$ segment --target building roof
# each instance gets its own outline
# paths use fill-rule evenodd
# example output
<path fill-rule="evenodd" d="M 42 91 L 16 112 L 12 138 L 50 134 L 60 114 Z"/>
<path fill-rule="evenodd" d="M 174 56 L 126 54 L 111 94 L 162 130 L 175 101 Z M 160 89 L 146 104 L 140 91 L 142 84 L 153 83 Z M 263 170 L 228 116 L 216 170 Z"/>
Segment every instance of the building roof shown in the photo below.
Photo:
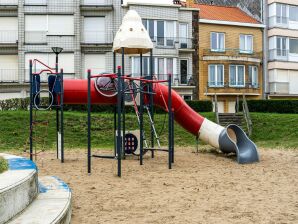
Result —
<path fill-rule="evenodd" d="M 247 14 L 237 7 L 225 6 L 208 5 L 204 4 L 192 4 L 191 8 L 192 7 L 195 7 L 200 9 L 200 19 L 212 20 L 223 21 L 233 22 L 244 23 L 257 24 L 261 24 L 257 20 Z"/>

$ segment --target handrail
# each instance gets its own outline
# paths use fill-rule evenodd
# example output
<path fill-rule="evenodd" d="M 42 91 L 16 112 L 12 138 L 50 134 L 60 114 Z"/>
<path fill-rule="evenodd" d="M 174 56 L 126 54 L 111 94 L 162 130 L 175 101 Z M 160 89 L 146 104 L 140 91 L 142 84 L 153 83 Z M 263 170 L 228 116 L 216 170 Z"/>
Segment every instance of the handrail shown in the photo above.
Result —
<path fill-rule="evenodd" d="M 243 111 L 247 126 L 248 131 L 248 135 L 251 136 L 252 134 L 252 122 L 249 111 L 247 103 L 245 96 L 245 94 L 243 94 L 243 102 L 242 107 L 243 105 Z"/>
<path fill-rule="evenodd" d="M 219 124 L 219 120 L 218 105 L 217 96 L 215 93 L 214 98 L 214 105 L 215 109 L 216 123 Z"/>

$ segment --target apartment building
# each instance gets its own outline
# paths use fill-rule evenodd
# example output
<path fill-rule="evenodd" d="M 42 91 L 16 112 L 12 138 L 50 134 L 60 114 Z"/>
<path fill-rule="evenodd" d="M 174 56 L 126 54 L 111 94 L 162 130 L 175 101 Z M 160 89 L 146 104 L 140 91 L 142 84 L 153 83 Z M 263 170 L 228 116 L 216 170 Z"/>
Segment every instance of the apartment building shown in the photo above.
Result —
<path fill-rule="evenodd" d="M 260 24 L 259 22 L 236 7 L 219 6 L 211 5 L 197 4 L 196 7 L 200 8 L 199 31 L 199 68 L 198 73 L 199 84 L 198 88 L 200 100 L 214 100 L 216 94 L 218 103 L 218 109 L 220 113 L 231 113 L 235 112 L 235 105 L 237 98 L 245 94 L 247 99 L 258 99 L 262 98 L 262 66 L 263 48 L 262 39 L 264 25 Z"/>
<path fill-rule="evenodd" d="M 185 99 L 192 99 L 194 87 L 193 76 L 197 63 L 193 63 L 196 53 L 197 40 L 193 37 L 193 30 L 198 30 L 193 25 L 193 21 L 198 19 L 198 9 L 192 9 L 182 6 L 179 1 L 175 1 L 144 3 L 138 0 L 130 1 L 108 0 L 0 0 L 0 99 L 26 97 L 29 89 L 29 59 L 37 59 L 54 67 L 55 63 L 55 55 L 52 51 L 51 47 L 62 47 L 63 51 L 59 55 L 59 67 L 64 69 L 65 78 L 86 78 L 86 70 L 91 69 L 92 73 L 113 72 L 113 57 L 112 48 L 114 36 L 118 29 L 126 12 L 130 9 L 136 10 L 140 15 L 154 43 L 153 54 L 154 58 L 153 73 L 159 78 L 164 78 L 167 73 L 173 73 L 173 86 Z M 125 57 L 125 72 L 133 75 L 139 73 L 139 56 L 130 55 Z M 144 55 L 143 68 L 144 74 L 149 73 L 149 55 Z M 37 71 L 43 69 L 42 65 L 36 64 L 33 69 Z M 117 59 L 117 65 L 121 62 L 120 55 Z M 45 81 L 47 76 L 40 77 Z"/>
<path fill-rule="evenodd" d="M 290 0 L 267 0 L 268 14 L 268 36 L 269 40 L 268 47 L 269 51 L 268 53 L 269 57 L 268 66 L 268 97 L 272 99 L 277 98 L 298 98 L 298 24 L 298 2 Z"/>

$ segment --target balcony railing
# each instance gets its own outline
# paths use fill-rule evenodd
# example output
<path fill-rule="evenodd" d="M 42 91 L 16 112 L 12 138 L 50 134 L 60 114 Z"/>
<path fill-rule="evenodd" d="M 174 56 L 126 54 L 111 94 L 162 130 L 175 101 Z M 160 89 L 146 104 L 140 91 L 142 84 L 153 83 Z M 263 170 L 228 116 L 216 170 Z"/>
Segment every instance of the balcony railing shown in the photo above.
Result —
<path fill-rule="evenodd" d="M 261 59 L 262 57 L 262 52 L 256 52 L 254 51 L 250 52 L 239 49 L 231 49 L 225 48 L 227 49 L 222 49 L 218 51 L 211 49 L 203 49 L 203 56 L 229 56 L 246 57 L 257 58 Z"/>
<path fill-rule="evenodd" d="M 155 36 L 157 37 L 151 37 L 152 40 L 156 47 L 161 48 L 171 48 L 188 49 L 192 49 L 193 47 L 193 40 L 192 38 L 188 38 L 170 37 L 161 37 Z"/>
<path fill-rule="evenodd" d="M 0 5 L 18 5 L 18 0 L 0 0 Z"/>
<path fill-rule="evenodd" d="M 256 89 L 260 88 L 259 84 L 257 83 L 245 82 L 247 83 L 237 83 L 237 84 L 233 82 L 208 82 L 207 84 L 209 88 L 239 88 L 252 89 Z"/>
<path fill-rule="evenodd" d="M 25 0 L 25 5 L 47 5 L 47 0 Z"/>
<path fill-rule="evenodd" d="M 16 43 L 18 39 L 18 31 L 14 30 L 13 31 L 9 30 L 10 31 L 4 30 L 6 31 L 1 30 L 0 33 L 0 43 Z"/>
<path fill-rule="evenodd" d="M 102 5 L 106 5 L 106 0 L 82 0 L 81 3 L 81 5 L 91 6 L 95 6 L 99 5 L 98 6 Z"/>
<path fill-rule="evenodd" d="M 289 83 L 287 82 L 270 82 L 269 85 L 269 90 L 271 94 L 289 94 Z"/>
<path fill-rule="evenodd" d="M 47 32 L 45 31 L 26 31 L 25 34 L 25 43 L 46 43 L 47 40 L 46 39 Z"/>
<path fill-rule="evenodd" d="M 270 50 L 269 51 L 269 60 L 273 60 L 288 61 L 289 59 L 289 52 L 288 50 L 280 49 L 272 49 Z"/>
<path fill-rule="evenodd" d="M 289 19 L 288 17 L 272 16 L 270 17 L 269 18 L 269 28 L 275 27 L 279 27 L 286 28 L 289 26 Z"/>
<path fill-rule="evenodd" d="M 85 43 L 96 43 L 94 44 L 106 43 L 106 32 L 94 31 L 84 31 L 82 38 L 82 42 Z"/>
<path fill-rule="evenodd" d="M 0 83 L 17 82 L 18 82 L 18 70 L 16 69 L 0 69 Z"/>

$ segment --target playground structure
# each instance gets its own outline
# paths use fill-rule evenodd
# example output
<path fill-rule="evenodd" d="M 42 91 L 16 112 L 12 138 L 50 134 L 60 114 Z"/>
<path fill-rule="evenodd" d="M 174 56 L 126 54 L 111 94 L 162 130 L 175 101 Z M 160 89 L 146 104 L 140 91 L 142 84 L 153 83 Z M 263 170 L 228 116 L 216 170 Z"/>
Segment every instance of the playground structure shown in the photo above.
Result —
<path fill-rule="evenodd" d="M 61 161 L 64 162 L 63 137 L 63 104 L 88 104 L 88 173 L 91 173 L 91 158 L 96 157 L 110 159 L 117 159 L 118 163 L 118 176 L 121 176 L 121 161 L 125 156 L 128 150 L 132 151 L 132 146 L 136 146 L 135 140 L 131 146 L 132 141 L 131 136 L 126 138 L 125 123 L 125 101 L 132 101 L 137 117 L 140 130 L 139 152 L 140 164 L 143 165 L 143 154 L 150 150 L 153 158 L 155 149 L 168 152 L 168 166 L 170 170 L 174 161 L 174 120 L 189 132 L 206 143 L 220 150 L 224 153 L 236 153 L 238 164 L 250 163 L 259 161 L 259 157 L 256 146 L 246 135 L 242 129 L 237 126 L 232 124 L 225 128 L 203 117 L 189 107 L 186 103 L 176 92 L 171 89 L 171 75 L 170 73 L 167 80 L 155 80 L 152 69 L 152 54 L 153 44 L 138 15 L 134 10 L 130 10 L 123 19 L 123 22 L 116 35 L 113 48 L 114 52 L 114 70 L 112 74 L 101 74 L 91 75 L 91 71 L 88 70 L 88 80 L 63 80 L 63 70 L 58 74 L 58 69 L 50 75 L 48 81 L 49 87 L 50 105 L 44 109 L 56 108 L 57 134 L 57 156 L 61 155 Z M 114 115 L 114 120 L 115 146 L 114 155 L 109 156 L 97 155 L 92 155 L 91 150 L 91 104 L 103 104 L 116 105 Z M 153 107 L 155 105 L 165 110 L 168 114 L 168 149 L 161 149 L 159 140 L 154 125 Z M 32 64 L 31 62 L 30 79 L 31 83 L 30 104 L 30 130 L 32 130 L 32 109 L 40 109 L 38 101 L 40 93 L 38 82 L 38 73 L 32 73 Z M 124 73 L 124 54 L 140 54 L 140 77 L 133 77 Z M 150 119 L 151 133 L 151 142 L 150 146 L 146 143 L 144 148 L 143 112 L 144 106 L 148 109 L 148 114 Z M 151 68 L 149 77 L 142 77 L 142 55 L 150 52 Z M 116 53 L 121 53 L 122 57 L 122 67 L 118 66 L 116 72 Z M 154 137 L 158 144 L 158 148 L 154 148 Z M 30 159 L 32 157 L 31 142 L 30 143 Z M 54 74 L 56 78 L 50 78 Z M 139 106 L 136 99 L 139 98 Z M 161 84 L 168 83 L 168 85 Z"/>

